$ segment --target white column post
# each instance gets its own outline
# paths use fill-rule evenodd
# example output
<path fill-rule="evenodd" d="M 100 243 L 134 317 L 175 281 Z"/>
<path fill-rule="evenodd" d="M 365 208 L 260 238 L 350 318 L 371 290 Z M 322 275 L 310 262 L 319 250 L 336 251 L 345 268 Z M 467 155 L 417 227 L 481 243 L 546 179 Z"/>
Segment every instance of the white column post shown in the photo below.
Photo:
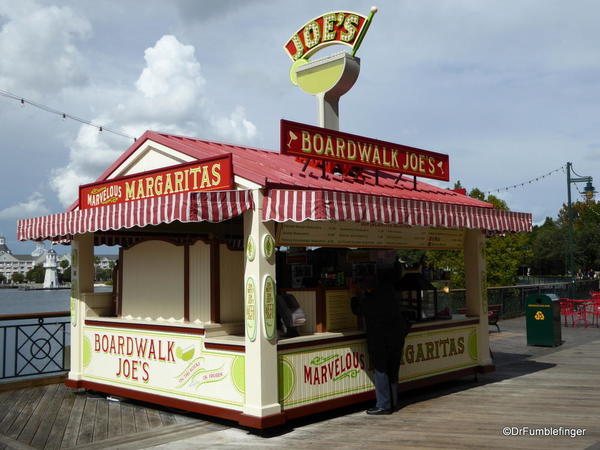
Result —
<path fill-rule="evenodd" d="M 274 309 L 265 310 L 265 285 L 275 286 L 269 282 L 275 280 L 275 257 L 274 245 L 271 257 L 265 256 L 265 239 L 270 240 L 269 246 L 274 243 L 273 238 L 274 226 L 272 222 L 262 222 L 263 193 L 259 190 L 253 190 L 254 209 L 244 213 L 245 262 L 244 268 L 245 306 L 245 384 L 246 388 L 243 412 L 245 416 L 253 416 L 258 422 L 262 418 L 279 414 L 282 410 L 278 400 L 278 370 L 276 329 L 271 328 L 275 324 Z M 274 300 L 274 293 L 271 289 L 271 295 L 267 295 L 267 306 Z M 265 329 L 265 322 L 270 329 Z M 270 339 L 268 333 L 273 335 Z M 271 280 L 266 281 L 270 276 Z"/>
<path fill-rule="evenodd" d="M 489 347 L 488 303 L 487 296 L 485 249 L 485 234 L 480 230 L 467 230 L 465 235 L 464 254 L 465 281 L 466 293 L 466 310 L 468 315 L 478 315 L 480 319 L 478 327 L 478 361 L 480 366 L 488 366 L 493 364 L 490 356 Z"/>
<path fill-rule="evenodd" d="M 82 377 L 82 351 L 83 327 L 85 319 L 86 306 L 82 298 L 82 293 L 93 292 L 94 288 L 94 243 L 93 234 L 89 233 L 83 235 L 79 235 L 74 238 L 72 242 L 71 277 L 71 296 L 70 300 L 71 320 L 71 350 L 70 371 L 68 377 L 71 380 L 80 380 Z"/>

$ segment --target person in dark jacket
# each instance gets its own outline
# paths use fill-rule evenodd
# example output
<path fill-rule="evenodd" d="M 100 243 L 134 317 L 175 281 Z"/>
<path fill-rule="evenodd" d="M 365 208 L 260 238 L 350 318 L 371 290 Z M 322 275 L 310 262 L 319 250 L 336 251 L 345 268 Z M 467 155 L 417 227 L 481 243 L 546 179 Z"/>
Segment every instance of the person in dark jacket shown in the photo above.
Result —
<path fill-rule="evenodd" d="M 351 303 L 352 309 L 355 314 L 363 317 L 366 324 L 367 344 L 370 361 L 374 372 L 374 381 L 376 393 L 376 406 L 367 410 L 367 414 L 379 415 L 388 414 L 398 409 L 398 377 L 402 352 L 406 336 L 410 329 L 410 325 L 402 311 L 399 300 L 399 294 L 394 285 L 394 271 L 381 271 L 377 285 L 371 289 L 364 289 L 361 294 L 353 297 Z"/>

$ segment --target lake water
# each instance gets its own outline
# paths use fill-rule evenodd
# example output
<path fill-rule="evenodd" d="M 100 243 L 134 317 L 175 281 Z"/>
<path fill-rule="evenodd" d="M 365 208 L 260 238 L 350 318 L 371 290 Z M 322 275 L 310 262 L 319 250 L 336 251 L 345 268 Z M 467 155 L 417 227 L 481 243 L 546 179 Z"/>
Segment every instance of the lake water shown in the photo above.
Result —
<path fill-rule="evenodd" d="M 38 319 L 27 319 L 4 321 L 0 321 L 0 383 L 18 378 L 25 378 L 42 376 L 63 371 L 64 363 L 69 364 L 65 359 L 64 347 L 70 344 L 70 329 L 68 316 L 57 318 L 48 318 L 39 324 Z M 0 293 L 0 314 L 21 314 L 66 311 L 70 311 L 70 289 L 44 290 L 29 290 L 7 289 L 1 288 Z M 100 286 L 95 288 L 95 292 L 105 292 L 113 290 L 111 286 Z"/>
<path fill-rule="evenodd" d="M 7 289 L 0 289 L 0 314 L 16 314 L 63 311 L 69 311 L 70 297 L 70 289 L 46 290 L 29 290 Z M 111 291 L 112 287 L 108 286 L 100 286 L 95 288 L 95 292 L 104 292 Z"/>

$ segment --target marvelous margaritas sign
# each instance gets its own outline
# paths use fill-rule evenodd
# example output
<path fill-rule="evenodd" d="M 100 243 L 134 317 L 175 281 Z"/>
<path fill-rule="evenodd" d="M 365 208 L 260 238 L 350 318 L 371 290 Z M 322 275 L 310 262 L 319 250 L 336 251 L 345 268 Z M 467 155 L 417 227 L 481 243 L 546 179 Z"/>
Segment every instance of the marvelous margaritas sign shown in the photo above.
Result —
<path fill-rule="evenodd" d="M 115 178 L 110 180 L 81 186 L 79 194 L 79 209 L 86 209 L 111 204 L 125 203 L 131 201 L 185 192 L 224 190 L 232 189 L 233 183 L 233 176 L 231 155 L 227 155 L 178 165 L 124 177 Z"/>

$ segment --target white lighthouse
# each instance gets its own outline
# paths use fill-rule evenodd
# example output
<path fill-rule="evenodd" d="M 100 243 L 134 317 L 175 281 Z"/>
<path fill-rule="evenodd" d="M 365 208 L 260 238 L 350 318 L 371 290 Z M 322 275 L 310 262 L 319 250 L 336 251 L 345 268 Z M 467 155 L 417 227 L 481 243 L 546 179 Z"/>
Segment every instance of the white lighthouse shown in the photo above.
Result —
<path fill-rule="evenodd" d="M 58 288 L 57 262 L 57 254 L 53 249 L 49 249 L 46 254 L 46 260 L 44 264 L 45 274 L 43 288 Z"/>

